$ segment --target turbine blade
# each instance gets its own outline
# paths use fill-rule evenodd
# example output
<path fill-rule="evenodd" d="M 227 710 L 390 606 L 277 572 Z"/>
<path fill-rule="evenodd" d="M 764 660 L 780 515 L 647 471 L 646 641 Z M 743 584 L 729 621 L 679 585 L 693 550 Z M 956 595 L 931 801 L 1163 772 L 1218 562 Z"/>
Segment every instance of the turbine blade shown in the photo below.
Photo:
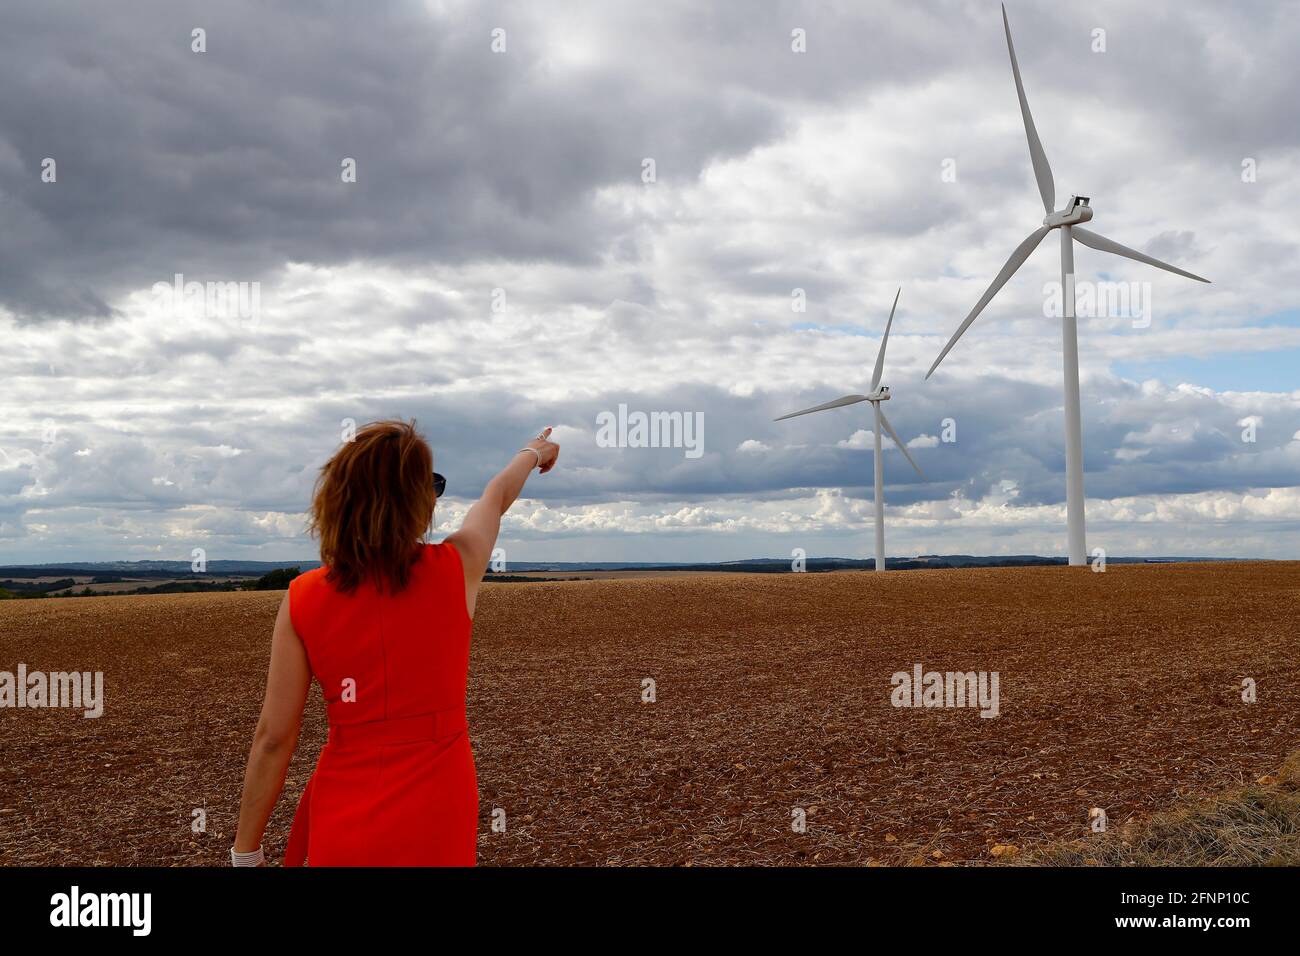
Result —
<path fill-rule="evenodd" d="M 868 397 L 863 395 L 851 394 L 813 407 L 790 413 L 774 420 L 779 421 L 811 413 L 868 401 Z"/>
<path fill-rule="evenodd" d="M 1030 255 L 1049 231 L 1051 227 L 1044 226 L 1035 231 L 1018 246 L 981 298 L 938 356 L 926 374 L 927 380 L 943 359 L 982 310 Z"/>
<path fill-rule="evenodd" d="M 876 361 L 870 390 L 874 393 L 879 386 L 882 375 L 886 346 L 898 299 L 901 294 L 901 286 L 896 295 L 882 340 Z"/>
<path fill-rule="evenodd" d="M 1034 172 L 1045 211 L 1050 214 L 1054 209 L 1054 184 L 1052 172 L 1034 124 L 1026 98 L 1004 5 L 1002 11 L 1008 48 L 1024 126 L 1028 142 Z"/>
<path fill-rule="evenodd" d="M 880 417 L 881 422 L 886 431 L 893 440 L 896 446 L 903 454 L 922 479 L 925 480 L 925 475 L 914 460 L 903 443 L 881 410 Z"/>
<path fill-rule="evenodd" d="M 1209 283 L 1209 280 L 1191 273 L 1122 245 L 1096 233 L 1074 225 L 1070 230 L 1076 239 L 1085 245 L 1100 251 L 1108 252 L 1135 260 L 1201 282 Z"/>

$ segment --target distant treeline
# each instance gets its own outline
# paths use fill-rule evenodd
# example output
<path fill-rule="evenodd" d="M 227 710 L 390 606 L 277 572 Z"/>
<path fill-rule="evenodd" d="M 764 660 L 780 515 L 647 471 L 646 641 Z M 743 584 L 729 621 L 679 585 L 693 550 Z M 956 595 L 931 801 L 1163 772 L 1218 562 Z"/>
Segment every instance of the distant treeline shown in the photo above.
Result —
<path fill-rule="evenodd" d="M 197 574 L 186 579 L 172 580 L 156 585 L 144 585 L 130 590 L 95 591 L 91 585 L 119 583 L 127 579 L 119 575 L 94 575 L 82 590 L 57 595 L 61 597 L 74 597 L 187 593 L 282 590 L 301 573 L 299 567 L 274 569 L 256 579 L 236 581 L 210 581 Z M 65 578 L 46 582 L 0 579 L 0 599 L 37 599 L 76 587 L 78 582 L 72 578 Z"/>
<path fill-rule="evenodd" d="M 50 596 L 67 597 L 83 597 L 162 594 L 171 593 L 198 593 L 285 590 L 291 581 L 302 573 L 299 567 L 274 569 L 256 579 L 233 581 L 212 581 L 196 574 L 184 579 L 168 580 L 156 585 L 142 585 L 133 589 L 95 591 L 91 585 L 119 583 L 127 579 L 120 575 L 93 575 L 80 591 L 68 590 L 78 586 L 78 582 L 70 577 L 47 582 L 0 579 L 0 600 L 13 599 L 38 599 Z M 563 579 L 518 576 L 488 572 L 487 580 L 500 583 L 531 582 Z M 162 576 L 156 573 L 149 576 Z"/>
<path fill-rule="evenodd" d="M 947 569 L 971 568 L 1061 566 L 1068 564 L 1067 558 L 1023 555 L 989 557 L 957 555 L 911 558 L 886 558 L 886 567 L 891 570 Z M 659 570 L 750 573 L 792 573 L 794 561 L 786 559 L 751 559 L 734 562 L 662 565 L 644 565 L 635 570 Z M 818 558 L 805 558 L 804 570 L 809 573 L 849 570 L 874 570 L 874 559 Z M 1220 559 L 1192 558 L 1142 558 L 1117 557 L 1108 559 L 1110 564 L 1167 563 L 1178 561 L 1207 561 Z"/>
<path fill-rule="evenodd" d="M 583 577 L 570 577 L 560 578 L 540 577 L 524 575 L 514 575 L 502 572 L 493 572 L 489 568 L 484 577 L 484 582 L 499 583 L 526 583 L 572 581 L 587 581 L 595 579 Z"/>
<path fill-rule="evenodd" d="M 971 567 L 1012 567 L 1062 565 L 1067 563 L 1065 559 L 1031 557 L 977 558 L 966 560 L 955 558 L 922 559 L 886 558 L 886 567 L 891 570 L 948 569 Z M 782 559 L 757 559 L 747 561 L 716 564 L 707 563 L 665 566 L 666 570 L 718 573 L 792 573 L 794 561 Z M 869 570 L 875 567 L 874 559 L 805 558 L 804 571 L 811 573 L 851 570 Z"/>

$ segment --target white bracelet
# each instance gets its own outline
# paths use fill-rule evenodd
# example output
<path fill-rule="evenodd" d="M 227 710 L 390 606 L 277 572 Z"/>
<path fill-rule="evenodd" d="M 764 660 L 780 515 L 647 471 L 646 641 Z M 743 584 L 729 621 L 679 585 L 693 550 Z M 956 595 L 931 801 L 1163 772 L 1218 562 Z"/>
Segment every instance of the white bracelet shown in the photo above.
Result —
<path fill-rule="evenodd" d="M 535 456 L 537 460 L 537 464 L 536 467 L 540 467 L 540 453 L 534 448 L 526 446 L 519 449 L 516 453 L 528 452 L 532 452 Z"/>
<path fill-rule="evenodd" d="M 238 852 L 231 848 L 231 858 L 232 866 L 237 867 L 256 867 L 262 865 L 265 861 L 264 851 L 261 845 L 255 851 L 247 852 Z"/>

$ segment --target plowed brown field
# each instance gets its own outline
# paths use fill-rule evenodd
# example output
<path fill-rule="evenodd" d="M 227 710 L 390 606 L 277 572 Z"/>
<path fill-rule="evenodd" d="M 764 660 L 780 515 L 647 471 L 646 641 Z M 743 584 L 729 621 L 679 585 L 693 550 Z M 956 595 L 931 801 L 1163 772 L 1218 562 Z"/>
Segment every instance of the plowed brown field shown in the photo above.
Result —
<path fill-rule="evenodd" d="M 480 599 L 470 682 L 469 714 L 481 791 L 480 862 L 487 864 L 818 864 L 988 861 L 990 846 L 1074 839 L 1088 833 L 1088 808 L 1103 807 L 1114 824 L 1268 773 L 1300 745 L 1300 563 L 1111 566 L 1104 575 L 1067 567 L 705 577 L 491 585 Z M 61 710 L 0 710 L 0 864 L 226 864 L 248 746 L 259 708 L 271 628 L 281 592 L 13 601 L 0 603 L 0 670 L 103 670 L 108 703 L 100 720 Z M 928 670 L 999 671 L 1001 716 L 983 720 L 974 709 L 903 709 L 890 706 L 890 676 L 920 663 Z M 268 855 L 282 853 L 293 808 L 325 734 L 323 707 L 314 690 L 298 754 L 267 836 Z M 207 808 L 207 833 L 191 833 L 193 809 Z M 1241 681 L 1257 681 L 1258 702 L 1242 702 Z M 806 833 L 791 830 L 794 807 L 808 811 Z M 656 681 L 656 703 L 640 700 L 646 677 Z M 491 830 L 493 809 L 505 810 L 505 832 Z"/>

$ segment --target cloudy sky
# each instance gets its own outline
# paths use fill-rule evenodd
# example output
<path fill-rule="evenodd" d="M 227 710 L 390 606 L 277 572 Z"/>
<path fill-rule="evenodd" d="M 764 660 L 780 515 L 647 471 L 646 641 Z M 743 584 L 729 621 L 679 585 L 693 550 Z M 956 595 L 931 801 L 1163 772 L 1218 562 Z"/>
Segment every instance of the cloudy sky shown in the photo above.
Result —
<path fill-rule="evenodd" d="M 871 420 L 867 404 L 774 424 L 777 415 L 867 387 L 891 300 L 903 288 L 887 357 L 888 415 L 930 480 L 920 482 L 894 447 L 885 449 L 888 553 L 1065 553 L 1060 323 L 1049 314 L 1060 244 L 1051 235 L 926 382 L 923 374 L 1016 244 L 1042 221 L 996 2 L 592 3 L 62 3 L 6 2 L 0 31 L 0 563 L 117 558 L 308 558 L 315 553 L 301 518 L 316 471 L 338 445 L 348 419 L 417 418 L 450 482 L 436 521 L 445 532 L 513 450 L 547 423 L 564 447 L 560 468 L 532 481 L 502 532 L 510 559 L 687 561 L 773 555 L 865 555 L 871 548 Z M 1111 283 L 1135 296 L 1127 310 L 1109 304 L 1079 319 L 1089 542 L 1111 554 L 1300 557 L 1300 125 L 1296 121 L 1300 8 L 1289 2 L 1014 2 L 1008 6 L 1027 92 L 1063 200 L 1074 192 L 1092 197 L 1095 230 L 1214 280 L 1207 286 L 1078 246 L 1079 281 Z M 703 450 L 601 447 L 596 417 L 619 408 L 703 415 Z M 170 295 L 176 276 L 220 290 L 241 282 L 245 300 Z"/>

